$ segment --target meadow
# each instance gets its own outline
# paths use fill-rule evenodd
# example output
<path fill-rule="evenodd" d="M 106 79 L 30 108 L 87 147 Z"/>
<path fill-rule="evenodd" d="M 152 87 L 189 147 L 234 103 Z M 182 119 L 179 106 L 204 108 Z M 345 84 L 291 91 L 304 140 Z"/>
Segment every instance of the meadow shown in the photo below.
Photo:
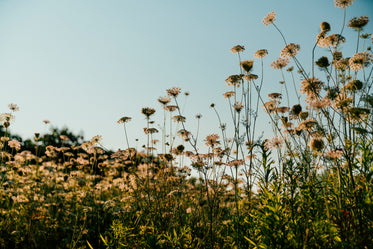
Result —
<path fill-rule="evenodd" d="M 277 60 L 270 63 L 270 67 L 281 74 L 281 91 L 263 95 L 263 69 L 269 62 L 264 62 L 268 49 L 259 49 L 254 55 L 247 55 L 242 44 L 229 49 L 239 62 L 237 74 L 228 76 L 225 80 L 228 90 L 223 94 L 230 111 L 224 118 L 230 120 L 229 126 L 222 122 L 223 115 L 211 104 L 211 111 L 216 113 L 219 130 L 210 134 L 199 134 L 199 124 L 203 121 L 199 113 L 193 118 L 197 126 L 190 127 L 180 102 L 190 94 L 177 86 L 167 89 L 164 97 L 158 97 L 159 107 L 139 107 L 145 121 L 141 132 L 146 144 L 140 148 L 133 148 L 128 140 L 127 128 L 132 117 L 118 117 L 117 124 L 123 126 L 124 150 L 110 151 L 101 145 L 100 134 L 88 140 L 63 128 L 54 127 L 44 120 L 50 131 L 44 134 L 35 133 L 33 139 L 24 139 L 11 132 L 19 106 L 9 103 L 9 111 L 0 114 L 0 184 L 0 248 L 243 248 L 373 248 L 373 97 L 372 34 L 366 33 L 364 28 L 369 21 L 367 16 L 346 18 L 346 10 L 355 0 L 335 0 L 335 6 L 340 9 L 344 22 L 341 27 L 332 27 L 326 22 L 321 23 L 309 61 L 301 62 L 297 56 L 301 48 L 299 44 L 288 42 L 276 20 L 276 12 L 269 13 L 262 21 L 265 26 L 273 25 L 284 45 Z M 257 130 L 262 124 L 260 113 L 269 118 L 273 134 L 262 136 Z M 356 44 L 352 53 L 342 51 L 346 42 Z M 355 30 L 353 37 L 344 37 L 344 29 Z M 155 112 L 163 113 L 161 122 L 152 119 Z"/>

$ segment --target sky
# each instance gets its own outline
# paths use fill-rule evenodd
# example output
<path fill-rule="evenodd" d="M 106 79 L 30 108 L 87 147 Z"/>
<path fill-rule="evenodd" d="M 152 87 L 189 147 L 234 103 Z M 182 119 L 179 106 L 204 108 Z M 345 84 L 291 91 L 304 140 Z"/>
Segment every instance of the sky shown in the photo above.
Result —
<path fill-rule="evenodd" d="M 117 124 L 117 120 L 123 116 L 133 117 L 127 128 L 130 144 L 134 146 L 136 138 L 144 139 L 143 128 L 147 125 L 140 108 L 151 107 L 158 109 L 153 119 L 160 120 L 163 114 L 157 97 L 166 96 L 166 88 L 179 87 L 191 94 L 185 99 L 179 99 L 184 106 L 183 115 L 187 117 L 187 126 L 192 130 L 196 127 L 195 114 L 202 113 L 200 136 L 218 132 L 219 124 L 210 104 L 215 103 L 224 123 L 230 124 L 228 104 L 223 97 L 224 92 L 231 90 L 224 81 L 230 75 L 239 73 L 238 57 L 228 50 L 236 45 L 243 45 L 246 49 L 241 59 L 254 59 L 253 54 L 259 49 L 267 49 L 269 54 L 264 60 L 265 69 L 263 95 L 280 91 L 281 74 L 268 66 L 277 58 L 284 45 L 279 34 L 272 25 L 265 27 L 261 21 L 271 10 L 276 12 L 276 23 L 288 40 L 301 45 L 300 60 L 307 69 L 311 67 L 310 55 L 321 21 L 331 23 L 332 33 L 339 33 L 343 20 L 343 10 L 335 7 L 333 0 L 300 1 L 296 0 L 265 0 L 261 1 L 239 0 L 226 1 L 222 0 L 104 0 L 0 0 L 0 113 L 9 112 L 8 104 L 15 103 L 20 107 L 20 111 L 15 113 L 16 117 L 10 128 L 11 132 L 18 134 L 25 138 L 31 138 L 35 132 L 45 133 L 48 129 L 42 121 L 50 119 L 51 125 L 59 128 L 66 127 L 76 133 L 82 132 L 86 140 L 98 134 L 103 136 L 102 146 L 114 150 L 126 147 L 122 125 Z M 355 16 L 372 16 L 373 0 L 356 0 L 347 10 L 347 21 Z M 346 27 L 344 34 L 347 38 L 346 49 L 356 43 L 356 34 Z M 259 119 L 259 130 L 268 133 L 269 126 L 264 114 Z M 253 73 L 260 74 L 260 65 L 255 61 Z M 369 23 L 364 32 L 373 33 L 373 24 Z M 322 55 L 326 51 L 317 48 L 316 54 Z"/>

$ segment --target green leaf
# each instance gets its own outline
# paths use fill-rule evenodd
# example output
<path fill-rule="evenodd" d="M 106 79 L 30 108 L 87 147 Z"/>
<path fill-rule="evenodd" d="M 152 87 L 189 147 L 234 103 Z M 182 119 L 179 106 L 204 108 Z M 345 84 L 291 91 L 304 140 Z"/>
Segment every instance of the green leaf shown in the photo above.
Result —
<path fill-rule="evenodd" d="M 86 241 L 90 249 L 94 249 L 88 241 Z"/>
<path fill-rule="evenodd" d="M 103 236 L 100 234 L 100 237 L 102 241 L 103 241 L 106 246 L 108 246 L 108 244 Z"/>
<path fill-rule="evenodd" d="M 248 238 L 249 237 L 244 236 L 244 238 L 248 241 L 254 246 L 255 246 L 256 249 L 257 246 L 253 241 Z"/>

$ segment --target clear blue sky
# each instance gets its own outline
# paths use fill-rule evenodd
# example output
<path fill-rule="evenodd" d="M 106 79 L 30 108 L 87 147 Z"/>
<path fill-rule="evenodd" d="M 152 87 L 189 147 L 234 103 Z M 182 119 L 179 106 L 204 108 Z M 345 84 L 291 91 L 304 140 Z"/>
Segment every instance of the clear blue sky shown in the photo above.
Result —
<path fill-rule="evenodd" d="M 269 55 L 265 59 L 266 67 L 278 57 L 283 44 L 279 35 L 272 26 L 265 27 L 261 22 L 268 12 L 274 10 L 277 14 L 276 23 L 286 35 L 287 40 L 301 45 L 300 58 L 306 67 L 310 68 L 310 52 L 322 21 L 330 21 L 332 32 L 339 33 L 343 19 L 343 10 L 334 7 L 334 0 L 314 0 L 310 1 L 290 0 L 266 0 L 260 1 L 238 0 L 229 1 L 217 0 L 135 0 L 0 0 L 0 82 L 1 88 L 0 113 L 8 112 L 8 103 L 17 103 L 20 109 L 10 130 L 25 137 L 32 137 L 34 132 L 47 132 L 42 120 L 47 119 L 56 127 L 66 126 L 76 132 L 82 131 L 87 139 L 98 134 L 103 136 L 103 145 L 114 150 L 125 147 L 123 128 L 115 122 L 122 116 L 130 116 L 134 120 L 128 124 L 130 143 L 134 145 L 134 139 L 144 137 L 142 129 L 146 123 L 140 112 L 142 107 L 156 107 L 159 119 L 162 113 L 157 98 L 164 95 L 167 88 L 178 86 L 190 93 L 185 110 L 189 128 L 194 126 L 194 114 L 202 113 L 202 134 L 207 135 L 219 126 L 209 104 L 214 102 L 222 113 L 224 122 L 229 123 L 228 110 L 222 94 L 229 90 L 224 81 L 228 76 L 239 72 L 237 57 L 228 51 L 233 46 L 239 44 L 247 48 L 242 59 L 253 59 L 253 53 L 259 49 L 268 49 Z M 351 17 L 366 15 L 373 19 L 373 0 L 357 0 L 347 10 L 347 22 Z M 264 93 L 279 91 L 280 73 L 269 69 L 265 74 Z M 371 21 L 364 32 L 373 33 Z M 348 37 L 353 33 L 347 28 L 344 34 Z M 262 121 L 260 128 L 265 130 L 266 122 Z M 253 72 L 259 74 L 259 65 Z M 356 41 L 346 40 L 351 44 Z M 319 55 L 324 52 L 319 48 Z"/>

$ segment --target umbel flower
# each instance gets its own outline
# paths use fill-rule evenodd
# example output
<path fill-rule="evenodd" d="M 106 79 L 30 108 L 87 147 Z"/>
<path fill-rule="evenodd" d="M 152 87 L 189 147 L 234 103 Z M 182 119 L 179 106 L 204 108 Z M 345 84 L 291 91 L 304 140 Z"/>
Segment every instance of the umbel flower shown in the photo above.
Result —
<path fill-rule="evenodd" d="M 322 139 L 322 138 L 315 137 L 317 138 L 313 138 L 309 143 L 309 147 L 314 151 L 320 152 L 324 147 L 324 143 Z"/>
<path fill-rule="evenodd" d="M 300 90 L 302 94 L 306 94 L 306 95 L 309 100 L 312 99 L 316 98 L 319 94 L 321 90 L 324 85 L 324 83 L 318 79 L 314 77 L 310 77 L 312 78 L 307 78 L 302 80 L 301 82 L 301 86 Z"/>
<path fill-rule="evenodd" d="M 289 62 L 289 59 L 287 58 L 278 58 L 278 59 L 272 62 L 270 66 L 275 69 L 281 69 L 287 66 Z"/>
<path fill-rule="evenodd" d="M 362 89 L 363 87 L 363 82 L 362 82 L 359 80 L 351 80 L 353 81 L 349 81 L 343 88 L 351 92 L 354 92 Z"/>
<path fill-rule="evenodd" d="M 224 98 L 229 98 L 235 95 L 235 92 L 233 91 L 229 91 L 223 94 Z"/>
<path fill-rule="evenodd" d="M 369 20 L 368 16 L 362 16 L 358 18 L 356 17 L 352 18 L 349 22 L 347 26 L 356 30 L 361 30 L 369 21 Z"/>
<path fill-rule="evenodd" d="M 174 105 L 169 105 L 167 106 L 166 107 L 165 105 L 164 110 L 171 112 L 173 112 L 177 110 L 178 108 L 178 106 Z"/>
<path fill-rule="evenodd" d="M 328 159 L 332 160 L 336 160 L 342 157 L 343 155 L 343 150 L 340 150 L 334 149 L 330 151 L 324 153 L 324 157 L 326 157 Z"/>
<path fill-rule="evenodd" d="M 344 9 L 345 8 L 351 5 L 352 5 L 353 1 L 356 1 L 354 0 L 336 0 L 334 1 L 335 3 L 335 7 L 342 8 Z"/>
<path fill-rule="evenodd" d="M 169 89 L 167 89 L 168 96 L 169 95 L 175 97 L 179 94 L 180 94 L 181 90 L 181 88 L 177 87 L 173 87 Z"/>
<path fill-rule="evenodd" d="M 302 108 L 300 104 L 298 104 L 294 105 L 291 109 L 291 114 L 296 116 L 300 115 L 299 114 L 302 110 Z"/>
<path fill-rule="evenodd" d="M 12 103 L 8 105 L 9 109 L 13 112 L 19 111 L 19 108 L 17 104 L 12 104 Z"/>
<path fill-rule="evenodd" d="M 269 24 L 273 24 L 273 23 L 276 19 L 276 14 L 273 10 L 272 12 L 268 13 L 266 17 L 264 17 L 262 21 L 265 26 L 268 26 Z"/>
<path fill-rule="evenodd" d="M 263 109 L 264 107 L 265 112 L 270 113 L 272 113 L 276 111 L 277 106 L 280 102 L 277 100 L 272 100 L 268 101 L 263 104 Z"/>
<path fill-rule="evenodd" d="M 168 104 L 171 100 L 171 98 L 167 96 L 163 97 L 159 97 L 158 99 L 158 102 L 162 104 L 163 105 L 164 105 Z"/>
<path fill-rule="evenodd" d="M 125 117 L 121 117 L 117 122 L 118 124 L 127 123 L 130 121 L 131 121 L 131 119 L 133 118 L 129 117 L 123 116 Z"/>
<path fill-rule="evenodd" d="M 245 61 L 241 61 L 240 64 L 243 70 L 247 73 L 248 73 L 252 70 L 254 61 L 252 60 L 247 60 Z"/>
<path fill-rule="evenodd" d="M 268 53 L 269 52 L 265 49 L 261 49 L 259 50 L 254 53 L 254 57 L 257 58 L 264 58 Z"/>
<path fill-rule="evenodd" d="M 14 116 L 10 113 L 2 113 L 0 116 L 0 121 L 3 122 L 9 122 L 13 120 L 14 118 Z"/>
<path fill-rule="evenodd" d="M 321 32 L 317 37 L 318 46 L 323 48 L 324 47 L 333 47 L 335 48 L 340 44 L 345 42 L 345 37 L 344 37 L 339 34 L 332 34 L 328 36 L 325 37 L 325 33 L 323 32 Z"/>
<path fill-rule="evenodd" d="M 238 45 L 235 46 L 230 49 L 231 53 L 234 53 L 232 54 L 243 52 L 245 50 L 244 46 Z"/>
<path fill-rule="evenodd" d="M 218 141 L 219 137 L 219 135 L 215 134 L 211 134 L 205 137 L 207 138 L 203 141 L 207 142 L 205 144 L 210 147 L 214 147 L 216 145 L 221 143 Z"/>
<path fill-rule="evenodd" d="M 237 110 L 238 114 L 242 109 L 244 107 L 242 103 L 240 102 L 236 102 L 233 106 L 236 112 Z"/>
<path fill-rule="evenodd" d="M 249 82 L 254 80 L 258 79 L 258 75 L 249 73 L 250 74 L 248 74 L 242 77 L 245 79 Z"/>
<path fill-rule="evenodd" d="M 339 60 L 334 60 L 333 63 L 333 67 L 334 65 L 335 69 L 342 71 L 346 71 L 349 67 L 349 59 L 347 58 L 343 58 Z"/>
<path fill-rule="evenodd" d="M 158 133 L 158 130 L 155 128 L 143 128 L 145 134 L 151 134 Z"/>
<path fill-rule="evenodd" d="M 277 93 L 276 92 L 268 94 L 268 97 L 272 99 L 281 99 L 282 98 L 282 94 L 281 93 Z"/>
<path fill-rule="evenodd" d="M 180 115 L 176 115 L 172 117 L 173 120 L 177 122 L 185 122 L 186 120 L 186 118 L 184 116 Z"/>
<path fill-rule="evenodd" d="M 233 167 L 238 167 L 242 165 L 244 165 L 245 162 L 243 161 L 245 160 L 239 159 L 235 160 L 234 160 L 227 163 L 228 166 Z"/>
<path fill-rule="evenodd" d="M 322 32 L 326 32 L 330 31 L 331 28 L 329 23 L 327 22 L 323 22 L 320 24 L 320 28 Z"/>
<path fill-rule="evenodd" d="M 242 78 L 243 75 L 241 74 L 239 75 L 231 75 L 224 81 L 226 82 L 228 86 L 234 85 L 239 86 L 241 82 Z"/>
<path fill-rule="evenodd" d="M 271 139 L 267 139 L 264 144 L 266 149 L 280 149 L 282 146 L 284 142 L 282 138 L 277 136 Z"/>
<path fill-rule="evenodd" d="M 357 53 L 353 55 L 354 56 L 349 59 L 349 65 L 351 70 L 356 71 L 358 71 L 365 67 L 369 65 L 371 61 L 371 55 L 366 52 L 360 52 L 362 53 Z"/>
<path fill-rule="evenodd" d="M 90 142 L 92 144 L 100 143 L 102 140 L 102 136 L 101 135 L 97 135 L 93 137 L 92 138 Z"/>
<path fill-rule="evenodd" d="M 298 44 L 290 43 L 284 47 L 280 53 L 280 57 L 285 58 L 287 58 L 292 57 L 297 55 L 297 54 L 300 50 L 300 45 Z"/>
<path fill-rule="evenodd" d="M 14 140 L 8 141 L 8 145 L 9 147 L 14 149 L 18 151 L 18 149 L 19 151 L 21 147 L 21 143 L 19 141 L 12 139 Z"/>
<path fill-rule="evenodd" d="M 315 64 L 321 68 L 327 68 L 330 64 L 327 57 L 323 56 L 319 58 L 315 63 Z"/>
<path fill-rule="evenodd" d="M 148 118 L 155 113 L 155 109 L 153 108 L 147 107 L 143 107 L 145 108 L 142 108 L 141 112 Z"/>

